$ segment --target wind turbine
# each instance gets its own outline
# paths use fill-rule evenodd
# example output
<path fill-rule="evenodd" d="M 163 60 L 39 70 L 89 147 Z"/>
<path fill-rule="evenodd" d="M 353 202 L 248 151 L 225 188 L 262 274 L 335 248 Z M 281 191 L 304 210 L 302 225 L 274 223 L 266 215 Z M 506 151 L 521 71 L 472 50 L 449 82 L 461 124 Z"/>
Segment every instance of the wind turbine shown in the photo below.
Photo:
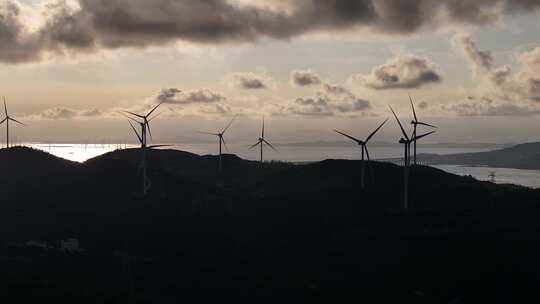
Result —
<path fill-rule="evenodd" d="M 354 141 L 359 145 L 361 146 L 361 157 L 362 155 L 361 162 L 361 189 L 365 188 L 365 161 L 364 159 L 366 154 L 367 160 L 370 161 L 369 150 L 368 152 L 367 145 L 369 141 L 384 125 L 388 120 L 389 119 L 386 119 L 363 141 L 338 130 L 333 130 L 336 132 Z"/>
<path fill-rule="evenodd" d="M 141 145 L 141 152 L 142 156 L 140 165 L 140 169 L 142 172 L 142 192 L 143 197 L 146 196 L 151 186 L 151 184 L 147 174 L 147 159 L 146 155 L 148 149 L 167 146 L 168 145 L 153 145 L 149 146 L 147 140 L 147 131 L 152 138 L 150 126 L 150 122 L 161 114 L 158 114 L 150 118 L 151 114 L 162 104 L 160 103 L 153 108 L 149 113 L 145 115 L 141 115 L 127 111 L 124 112 L 142 119 L 142 121 L 136 119 L 128 116 L 124 114 L 129 120 L 128 121 L 132 129 Z M 139 133 L 133 124 L 132 121 L 138 124 L 141 130 Z"/>
<path fill-rule="evenodd" d="M 426 126 L 434 128 L 438 128 L 436 126 L 423 122 L 422 122 L 418 120 L 413 101 L 410 95 L 409 96 L 414 118 L 411 122 L 413 126 L 413 137 L 416 137 L 417 133 L 417 129 L 418 125 Z M 413 146 L 413 152 L 414 158 L 413 156 L 414 165 L 418 164 L 417 163 L 417 143 L 418 142 L 414 141 Z"/>
<path fill-rule="evenodd" d="M 146 196 L 151 186 L 151 184 L 147 174 L 147 156 L 146 158 L 147 150 L 150 149 L 169 146 L 167 145 L 149 145 L 151 146 L 146 145 L 145 138 L 143 135 L 145 131 L 145 124 L 140 122 L 141 129 L 141 133 L 138 132 L 134 126 L 131 121 L 128 121 L 131 127 L 137 138 L 141 144 L 142 160 L 141 158 L 140 169 L 142 172 L 142 189 L 141 194 L 142 192 L 143 197 Z"/>
<path fill-rule="evenodd" d="M 228 151 L 228 149 L 226 143 L 224 139 L 224 135 L 226 132 L 230 127 L 237 117 L 237 115 L 235 115 L 231 121 L 229 123 L 221 132 L 217 133 L 203 132 L 199 132 L 199 133 L 216 136 L 218 137 L 219 145 L 219 162 L 218 167 L 220 173 L 222 170 L 222 145 L 224 146 L 227 151 Z"/>
<path fill-rule="evenodd" d="M 21 125 L 24 125 L 25 127 L 25 124 L 11 117 L 8 113 L 6 101 L 4 96 L 3 100 L 4 100 L 5 117 L 1 122 L 0 120 L 0 125 L 4 123 L 6 123 L 6 148 L 9 148 L 10 144 L 9 129 L 9 122 L 12 121 Z"/>
<path fill-rule="evenodd" d="M 260 145 L 260 159 L 261 165 L 263 162 L 263 148 L 265 144 L 269 146 L 272 149 L 277 152 L 277 149 L 265 139 L 265 123 L 264 118 L 263 116 L 263 120 L 261 136 L 258 140 L 257 143 L 251 146 L 250 149 L 252 149 Z"/>
<path fill-rule="evenodd" d="M 400 138 L 399 143 L 404 145 L 404 208 L 407 209 L 408 207 L 409 174 L 410 158 L 410 147 L 411 143 L 415 142 L 420 139 L 429 135 L 435 133 L 435 131 L 428 132 L 419 136 L 413 135 L 412 138 L 409 137 L 403 127 L 399 119 L 394 111 L 391 106 L 389 106 L 402 132 L 403 137 Z"/>
<path fill-rule="evenodd" d="M 163 103 L 159 103 L 153 108 L 145 115 L 143 115 L 137 114 L 129 111 L 125 111 L 123 112 L 139 118 L 143 120 L 141 121 L 128 116 L 128 118 L 141 125 L 141 133 L 140 135 L 141 137 L 141 146 L 144 147 L 147 145 L 147 133 L 149 134 L 152 139 L 152 137 L 151 128 L 149 123 L 158 116 L 161 114 L 158 114 L 154 116 L 155 117 L 150 118 L 151 114 Z"/>

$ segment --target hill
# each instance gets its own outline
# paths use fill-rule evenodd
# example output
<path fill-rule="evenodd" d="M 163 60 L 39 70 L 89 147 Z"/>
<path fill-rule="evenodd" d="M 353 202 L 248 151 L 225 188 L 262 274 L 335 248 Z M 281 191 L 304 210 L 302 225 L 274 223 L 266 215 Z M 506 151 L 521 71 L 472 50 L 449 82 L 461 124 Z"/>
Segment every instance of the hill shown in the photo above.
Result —
<path fill-rule="evenodd" d="M 516 302 L 534 299 L 540 271 L 538 238 L 540 229 L 540 191 L 509 185 L 497 185 L 451 174 L 430 167 L 416 166 L 411 169 L 411 209 L 402 209 L 402 167 L 386 163 L 370 162 L 366 190 L 359 190 L 360 161 L 329 160 L 305 165 L 251 162 L 229 154 L 224 157 L 224 173 L 217 173 L 217 158 L 170 150 L 156 150 L 149 153 L 149 177 L 153 185 L 147 198 L 139 197 L 138 149 L 131 149 L 112 152 L 80 164 L 70 163 L 32 149 L 0 151 L 0 162 L 13 164 L 20 181 L 34 182 L 31 193 L 16 189 L 20 184 L 8 184 L 0 212 L 0 266 L 3 270 L 0 280 L 6 295 L 36 299 L 40 295 L 57 296 L 79 302 L 133 303 L 174 302 L 192 298 L 203 300 L 285 298 L 292 301 L 337 300 L 361 300 L 381 302 L 434 303 Z M 68 237 L 78 238 L 85 252 L 69 256 L 53 250 L 29 250 L 17 245 L 36 238 L 55 244 Z M 54 194 L 49 186 L 57 177 L 65 183 L 55 184 Z"/>
<path fill-rule="evenodd" d="M 463 165 L 472 166 L 485 166 L 502 168 L 533 169 L 537 170 L 540 169 L 540 143 L 527 143 L 505 148 L 486 152 L 468 153 L 446 155 L 426 154 L 419 154 L 418 156 L 420 161 L 432 164 Z"/>

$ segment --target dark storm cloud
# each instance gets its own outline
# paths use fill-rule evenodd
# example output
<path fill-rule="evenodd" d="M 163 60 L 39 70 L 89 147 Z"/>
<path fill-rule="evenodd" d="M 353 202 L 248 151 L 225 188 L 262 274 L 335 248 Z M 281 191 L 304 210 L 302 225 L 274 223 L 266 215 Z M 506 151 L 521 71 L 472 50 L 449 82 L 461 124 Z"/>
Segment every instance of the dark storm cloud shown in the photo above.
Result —
<path fill-rule="evenodd" d="M 427 85 L 441 82 L 442 78 L 436 70 L 435 66 L 432 62 L 425 58 L 410 55 L 408 56 L 398 56 L 389 60 L 385 64 L 375 67 L 369 75 L 364 75 L 360 74 L 351 76 L 352 81 L 357 82 L 364 86 L 372 89 L 381 90 L 394 89 L 417 88 Z"/>
<path fill-rule="evenodd" d="M 218 93 L 213 92 L 208 89 L 202 89 L 191 91 L 185 92 L 176 88 L 167 88 L 169 89 L 164 89 L 155 97 L 156 101 L 164 103 L 173 104 L 195 104 L 197 103 L 202 104 L 215 103 L 225 101 L 226 97 Z"/>
<path fill-rule="evenodd" d="M 48 7 L 47 20 L 40 30 L 30 32 L 21 20 L 20 7 L 12 0 L 4 0 L 0 7 L 0 61 L 13 63 L 38 60 L 45 51 L 61 51 L 65 49 L 76 51 L 90 51 L 101 48 L 144 47 L 152 45 L 161 45 L 180 40 L 208 44 L 253 42 L 261 38 L 288 39 L 310 32 L 351 30 L 357 28 L 365 28 L 374 32 L 399 35 L 415 33 L 421 30 L 432 30 L 451 25 L 482 25 L 496 22 L 504 12 L 515 13 L 540 8 L 540 1 L 511 0 L 276 0 L 267 2 L 269 6 L 286 4 L 287 10 L 271 9 L 254 5 L 243 5 L 225 0 L 77 0 L 81 10 L 73 10 L 62 1 Z"/>

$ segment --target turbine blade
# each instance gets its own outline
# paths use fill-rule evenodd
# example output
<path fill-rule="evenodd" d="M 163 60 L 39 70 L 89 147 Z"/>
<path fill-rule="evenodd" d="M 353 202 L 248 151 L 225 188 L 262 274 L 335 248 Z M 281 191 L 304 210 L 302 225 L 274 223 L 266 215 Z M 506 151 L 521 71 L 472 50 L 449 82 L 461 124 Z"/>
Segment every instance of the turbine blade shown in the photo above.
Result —
<path fill-rule="evenodd" d="M 132 117 L 127 115 L 123 112 L 118 112 L 122 115 L 128 119 L 133 121 L 139 124 L 141 123 L 141 122 Z"/>
<path fill-rule="evenodd" d="M 409 93 L 409 97 L 411 105 L 413 112 L 415 122 L 418 122 L 417 116 L 415 110 L 414 104 L 412 99 Z"/>
<path fill-rule="evenodd" d="M 260 139 L 257 143 L 249 147 L 249 149 L 252 149 L 256 147 L 260 144 L 261 144 L 261 143 Z"/>
<path fill-rule="evenodd" d="M 411 141 L 413 142 L 418 140 L 422 138 L 432 134 L 436 132 L 437 131 L 432 131 L 427 133 L 426 133 L 422 135 L 414 137 Z"/>
<path fill-rule="evenodd" d="M 198 131 L 197 131 L 197 133 L 208 135 L 219 136 L 219 134 L 215 133 L 206 132 Z"/>
<path fill-rule="evenodd" d="M 131 122 L 132 121 L 128 121 L 128 122 L 130 125 L 132 129 L 136 135 L 139 140 L 139 141 L 141 144 L 142 146 L 143 142 L 143 141 L 141 137 L 138 132 L 137 132 L 135 128 Z"/>
<path fill-rule="evenodd" d="M 146 118 L 148 118 L 159 106 L 163 103 L 160 103 L 154 107 L 145 117 Z"/>
<path fill-rule="evenodd" d="M 149 121 L 146 121 L 146 126 L 151 139 L 153 139 L 150 126 Z"/>
<path fill-rule="evenodd" d="M 220 138 L 224 146 L 226 151 L 229 152 L 229 150 L 227 146 L 226 142 L 223 136 L 220 137 Z"/>
<path fill-rule="evenodd" d="M 405 139 L 409 140 L 409 138 L 400 121 L 396 114 L 391 106 L 389 106 L 393 114 L 396 119 L 403 134 L 405 138 Z"/>
<path fill-rule="evenodd" d="M 8 117 L 8 119 L 16 123 L 26 126 L 27 125 L 17 120 L 10 117 Z"/>
<path fill-rule="evenodd" d="M 388 120 L 388 117 L 382 124 L 369 135 L 365 141 L 365 143 L 369 142 L 369 141 L 383 126 Z"/>
<path fill-rule="evenodd" d="M 9 119 L 7 117 L 5 118 L 1 121 L 0 120 L 0 125 L 4 123 Z"/>
<path fill-rule="evenodd" d="M 369 160 L 370 162 L 370 157 L 368 149 L 366 145 L 363 145 L 363 147 L 365 150 L 368 162 Z"/>
<path fill-rule="evenodd" d="M 164 113 L 165 112 L 161 112 L 157 114 L 148 120 L 148 122 L 150 122 Z"/>
<path fill-rule="evenodd" d="M 334 130 L 335 132 L 340 134 L 360 144 L 361 142 L 362 144 L 362 141 L 347 134 L 337 130 Z"/>
<path fill-rule="evenodd" d="M 261 138 L 264 138 L 265 130 L 265 120 L 263 115 L 262 133 Z"/>
<path fill-rule="evenodd" d="M 278 152 L 278 151 L 274 146 L 264 139 L 261 140 L 265 143 L 272 149 L 276 152 Z"/>
<path fill-rule="evenodd" d="M 221 133 L 224 134 L 230 127 L 237 117 L 239 115 L 235 115 L 233 118 Z"/>
<path fill-rule="evenodd" d="M 421 122 L 417 122 L 418 125 L 429 126 L 427 127 L 437 128 L 436 126 L 426 123 Z"/>
<path fill-rule="evenodd" d="M 124 113 L 127 113 L 133 115 L 142 119 L 143 119 L 146 117 L 129 111 L 124 111 Z"/>
<path fill-rule="evenodd" d="M 8 117 L 8 113 L 6 101 L 5 96 L 3 98 L 4 103 L 5 115 L 7 117 Z"/>

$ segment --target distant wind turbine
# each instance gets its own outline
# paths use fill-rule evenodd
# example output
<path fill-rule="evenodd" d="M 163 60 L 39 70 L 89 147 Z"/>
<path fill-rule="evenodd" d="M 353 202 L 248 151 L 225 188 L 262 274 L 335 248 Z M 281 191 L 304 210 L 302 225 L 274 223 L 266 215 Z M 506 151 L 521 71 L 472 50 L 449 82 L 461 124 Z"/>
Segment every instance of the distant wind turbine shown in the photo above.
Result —
<path fill-rule="evenodd" d="M 414 118 L 411 122 L 413 126 L 413 137 L 416 137 L 417 133 L 417 128 L 419 125 L 426 126 L 434 128 L 438 128 L 436 126 L 423 122 L 422 122 L 418 120 L 413 101 L 410 95 L 409 96 Z M 415 166 L 417 163 L 417 143 L 418 142 L 414 141 L 413 146 L 413 162 Z"/>
<path fill-rule="evenodd" d="M 10 146 L 10 141 L 9 126 L 9 122 L 12 121 L 21 125 L 24 125 L 25 127 L 25 124 L 9 116 L 6 101 L 4 96 L 3 100 L 4 100 L 5 117 L 1 122 L 0 120 L 0 125 L 3 125 L 1 124 L 6 123 L 6 148 L 9 148 Z"/>
<path fill-rule="evenodd" d="M 142 188 L 141 192 L 143 196 L 146 196 L 151 186 L 150 180 L 147 174 L 147 156 L 146 158 L 147 150 L 150 149 L 169 146 L 167 145 L 152 145 L 148 146 L 145 141 L 145 137 L 142 135 L 145 129 L 145 124 L 141 122 L 141 127 L 142 129 L 140 134 L 134 126 L 130 120 L 129 122 L 131 127 L 137 138 L 141 144 L 141 148 L 142 156 L 140 165 L 140 169 L 142 172 Z"/>
<path fill-rule="evenodd" d="M 140 169 L 142 172 L 142 188 L 141 192 L 143 196 L 146 196 L 151 186 L 151 184 L 147 174 L 147 149 L 149 149 L 168 146 L 166 145 L 148 145 L 147 136 L 147 131 L 152 138 L 150 126 L 150 122 L 160 115 L 160 113 L 150 118 L 151 114 L 162 104 L 160 103 L 153 108 L 149 113 L 145 115 L 141 115 L 127 111 L 124 112 L 139 118 L 143 120 L 141 121 L 131 117 L 124 114 L 129 120 L 128 121 L 139 142 L 141 145 L 141 152 L 142 156 L 140 165 Z M 132 122 L 132 121 L 138 124 L 140 128 L 140 132 L 136 129 Z"/>
<path fill-rule="evenodd" d="M 386 119 L 363 141 L 347 134 L 337 130 L 333 130 L 336 132 L 354 141 L 359 145 L 361 146 L 361 189 L 365 189 L 365 155 L 367 156 L 367 160 L 370 161 L 369 150 L 368 152 L 367 145 L 369 141 L 384 125 L 388 120 L 389 119 Z"/>
<path fill-rule="evenodd" d="M 231 121 L 229 123 L 221 132 L 217 133 L 203 132 L 199 132 L 199 133 L 216 136 L 218 137 L 219 145 L 219 162 L 218 167 L 220 173 L 222 170 L 222 145 L 224 146 L 227 151 L 229 151 L 227 147 L 226 142 L 224 138 L 224 135 L 226 132 L 231 126 L 237 117 L 239 115 L 235 115 Z"/>
<path fill-rule="evenodd" d="M 410 158 L 410 147 L 411 143 L 415 142 L 420 139 L 436 132 L 432 131 L 419 136 L 413 135 L 412 138 L 408 136 L 399 119 L 394 111 L 391 106 L 389 106 L 402 132 L 403 137 L 400 138 L 399 143 L 404 145 L 404 208 L 407 209 L 408 207 L 409 174 Z"/>
<path fill-rule="evenodd" d="M 263 149 L 265 144 L 269 146 L 272 149 L 277 152 L 277 149 L 270 143 L 265 139 L 265 121 L 263 116 L 263 120 L 261 136 L 258 140 L 257 143 L 251 146 L 250 149 L 252 149 L 258 146 L 260 146 L 260 159 L 261 165 L 263 162 Z"/>
<path fill-rule="evenodd" d="M 162 103 L 159 103 L 153 108 L 145 115 L 143 115 L 137 114 L 129 111 L 125 111 L 122 113 L 126 113 L 131 115 L 140 119 L 142 119 L 142 121 L 140 121 L 132 117 L 127 116 L 129 117 L 127 118 L 139 124 L 141 128 L 140 140 L 141 144 L 142 147 L 146 147 L 147 143 L 147 132 L 151 139 L 152 135 L 150 126 L 150 122 L 158 116 L 161 114 L 158 114 L 151 118 L 150 117 L 152 114 Z"/>

